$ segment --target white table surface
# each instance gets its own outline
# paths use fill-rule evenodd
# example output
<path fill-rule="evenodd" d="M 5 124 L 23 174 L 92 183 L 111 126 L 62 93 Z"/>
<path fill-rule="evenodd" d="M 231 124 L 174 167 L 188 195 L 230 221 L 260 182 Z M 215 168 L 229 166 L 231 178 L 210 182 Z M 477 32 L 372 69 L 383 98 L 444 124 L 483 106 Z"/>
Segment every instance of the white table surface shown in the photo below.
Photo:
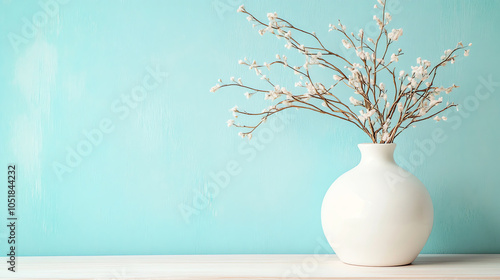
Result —
<path fill-rule="evenodd" d="M 476 255 L 420 255 L 412 265 L 393 267 L 366 267 L 346 265 L 339 261 L 335 255 L 193 255 L 171 256 L 122 256 L 48 257 L 18 257 L 17 272 L 13 273 L 7 270 L 6 258 L 3 258 L 0 274 L 1 279 L 282 279 L 286 278 L 295 279 L 500 279 L 500 254 L 478 254 Z"/>

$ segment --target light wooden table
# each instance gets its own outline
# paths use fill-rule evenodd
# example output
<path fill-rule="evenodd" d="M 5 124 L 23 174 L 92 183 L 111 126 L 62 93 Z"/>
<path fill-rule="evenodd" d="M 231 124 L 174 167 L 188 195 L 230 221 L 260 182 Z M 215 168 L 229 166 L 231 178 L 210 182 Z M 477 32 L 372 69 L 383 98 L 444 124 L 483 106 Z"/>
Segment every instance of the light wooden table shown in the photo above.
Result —
<path fill-rule="evenodd" d="M 484 255 L 420 255 L 412 265 L 396 267 L 384 267 L 380 268 L 353 266 L 341 263 L 335 255 L 193 255 L 171 256 L 109 256 L 87 257 L 19 257 L 17 265 L 18 272 L 14 273 L 6 270 L 6 258 L 1 258 L 3 263 L 0 278 L 5 279 L 282 279 L 286 278 L 295 279 L 500 279 L 500 255 Z"/>

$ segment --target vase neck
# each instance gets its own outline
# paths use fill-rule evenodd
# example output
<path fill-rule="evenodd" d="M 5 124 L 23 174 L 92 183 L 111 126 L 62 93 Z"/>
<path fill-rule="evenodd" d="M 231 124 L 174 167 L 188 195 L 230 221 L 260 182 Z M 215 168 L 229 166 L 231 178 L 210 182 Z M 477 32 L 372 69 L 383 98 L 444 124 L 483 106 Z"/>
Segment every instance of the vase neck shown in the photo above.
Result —
<path fill-rule="evenodd" d="M 386 162 L 395 163 L 394 158 L 394 151 L 397 145 L 393 143 L 389 144 L 375 144 L 369 143 L 371 144 L 359 144 L 358 147 L 361 153 L 361 160 L 360 164 L 375 162 Z"/>

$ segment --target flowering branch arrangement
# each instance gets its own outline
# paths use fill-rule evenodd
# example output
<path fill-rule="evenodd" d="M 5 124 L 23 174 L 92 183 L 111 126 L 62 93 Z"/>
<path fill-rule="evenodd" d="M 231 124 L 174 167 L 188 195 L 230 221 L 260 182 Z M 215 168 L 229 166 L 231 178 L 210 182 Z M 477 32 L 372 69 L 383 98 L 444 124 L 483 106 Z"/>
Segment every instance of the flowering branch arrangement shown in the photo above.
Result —
<path fill-rule="evenodd" d="M 302 30 L 274 13 L 267 13 L 268 22 L 264 23 L 245 9 L 242 4 L 237 11 L 247 15 L 247 20 L 263 28 L 258 31 L 261 36 L 267 32 L 285 40 L 287 49 L 294 49 L 305 56 L 305 63 L 301 65 L 290 65 L 285 55 L 276 55 L 276 59 L 271 62 L 259 64 L 255 61 L 251 62 L 247 59 L 240 60 L 239 64 L 249 67 L 267 84 L 267 88 L 260 88 L 243 83 L 241 79 L 231 78 L 229 84 L 221 81 L 209 91 L 214 92 L 223 87 L 238 87 L 246 90 L 245 96 L 249 98 L 257 94 L 262 94 L 266 100 L 271 100 L 274 104 L 260 112 L 248 112 L 235 107 L 231 109 L 235 118 L 240 114 L 257 117 L 261 120 L 254 125 L 237 124 L 233 119 L 227 121 L 227 125 L 246 129 L 238 135 L 251 139 L 252 133 L 272 115 L 291 108 L 305 109 L 328 115 L 352 123 L 369 136 L 373 143 L 390 143 L 407 128 L 419 122 L 430 119 L 438 121 L 447 119 L 441 113 L 458 105 L 448 102 L 444 105 L 442 93 L 448 94 L 458 87 L 454 84 L 448 87 L 434 85 L 438 70 L 449 63 L 453 65 L 461 49 L 464 56 L 469 56 L 469 49 L 460 42 L 454 49 L 445 50 L 439 62 L 433 66 L 430 61 L 417 58 L 417 64 L 411 67 L 411 72 L 407 73 L 402 69 L 398 74 L 394 65 L 404 53 L 400 48 L 389 56 L 389 47 L 403 35 L 403 29 L 393 29 L 389 32 L 386 27 L 391 20 L 391 15 L 386 12 L 385 0 L 377 0 L 379 4 L 374 6 L 382 15 L 373 17 L 380 30 L 376 38 L 366 37 L 362 28 L 357 35 L 347 33 L 346 26 L 340 22 L 336 25 L 330 24 L 329 31 L 341 33 L 343 46 L 347 49 L 355 49 L 356 61 L 352 61 L 343 56 L 328 49 L 315 33 Z M 300 77 L 294 86 L 305 93 L 297 94 L 272 82 L 270 78 L 263 73 L 264 68 L 270 69 L 276 65 L 281 65 Z M 329 86 L 316 81 L 309 71 L 313 67 L 320 67 L 332 72 L 332 80 Z M 334 90 L 339 84 L 352 89 L 354 96 L 341 96 Z M 307 45 L 298 40 L 299 36 L 310 38 L 313 42 Z M 388 77 L 391 82 L 387 85 L 383 83 L 381 75 Z"/>

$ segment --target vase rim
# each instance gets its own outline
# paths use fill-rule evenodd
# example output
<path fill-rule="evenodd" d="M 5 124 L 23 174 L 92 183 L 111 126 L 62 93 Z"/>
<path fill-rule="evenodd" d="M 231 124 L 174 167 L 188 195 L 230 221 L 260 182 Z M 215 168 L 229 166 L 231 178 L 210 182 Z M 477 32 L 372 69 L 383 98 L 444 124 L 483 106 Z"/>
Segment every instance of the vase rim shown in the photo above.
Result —
<path fill-rule="evenodd" d="M 360 146 L 372 146 L 379 145 L 383 146 L 381 145 L 390 146 L 396 146 L 396 143 L 361 143 L 357 145 Z"/>

